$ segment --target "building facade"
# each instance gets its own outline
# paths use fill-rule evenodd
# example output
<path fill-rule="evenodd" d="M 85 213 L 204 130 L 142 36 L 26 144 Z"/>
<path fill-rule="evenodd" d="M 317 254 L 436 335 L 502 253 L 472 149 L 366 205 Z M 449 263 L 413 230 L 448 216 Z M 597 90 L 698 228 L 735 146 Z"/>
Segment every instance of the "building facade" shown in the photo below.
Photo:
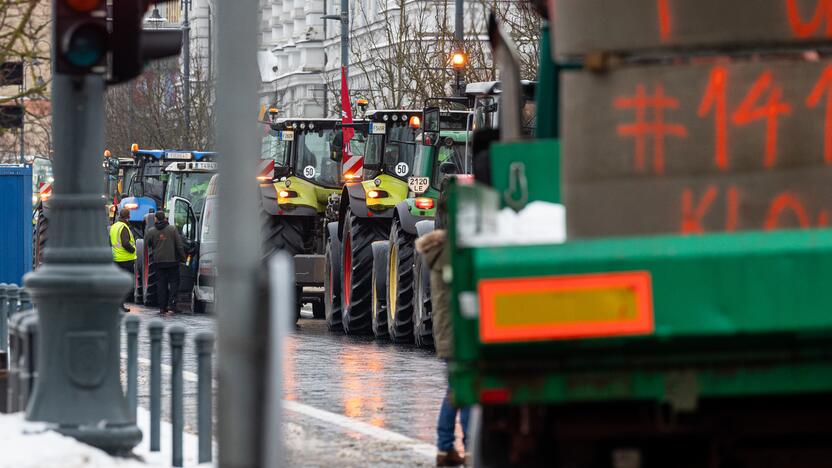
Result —
<path fill-rule="evenodd" d="M 478 52 L 470 56 L 483 59 L 482 50 L 487 49 L 485 4 L 477 2 L 465 3 L 465 44 L 461 46 L 453 41 L 454 1 L 396 0 L 349 0 L 350 25 L 349 84 L 352 97 L 365 97 L 374 108 L 421 107 L 424 97 L 431 95 L 448 95 L 454 76 L 448 61 L 453 50 L 460 47 Z M 262 82 L 261 104 L 278 107 L 281 115 L 303 117 L 339 116 L 340 112 L 341 21 L 321 19 L 323 15 L 340 16 L 340 0 L 262 0 L 261 49 L 258 56 Z"/>

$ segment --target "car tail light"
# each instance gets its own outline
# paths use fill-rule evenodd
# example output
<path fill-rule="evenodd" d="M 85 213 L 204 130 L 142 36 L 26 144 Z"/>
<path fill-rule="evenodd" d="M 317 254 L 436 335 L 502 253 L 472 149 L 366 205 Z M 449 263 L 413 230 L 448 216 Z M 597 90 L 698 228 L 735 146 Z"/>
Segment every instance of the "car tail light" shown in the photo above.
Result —
<path fill-rule="evenodd" d="M 430 198 L 420 197 L 415 199 L 414 203 L 417 208 L 425 210 L 429 209 L 433 209 L 435 204 L 434 199 Z"/>

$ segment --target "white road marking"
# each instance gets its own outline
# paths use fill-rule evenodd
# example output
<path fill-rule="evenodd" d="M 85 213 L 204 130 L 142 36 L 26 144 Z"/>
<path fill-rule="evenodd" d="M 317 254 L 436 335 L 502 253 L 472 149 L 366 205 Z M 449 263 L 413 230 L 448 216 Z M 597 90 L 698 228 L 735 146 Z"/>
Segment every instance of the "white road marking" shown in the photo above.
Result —
<path fill-rule="evenodd" d="M 394 442 L 406 445 L 410 450 L 423 456 L 432 457 L 436 456 L 436 448 L 431 445 L 392 431 L 375 426 L 357 419 L 323 410 L 291 400 L 283 400 L 283 409 L 300 414 L 337 427 L 359 433 L 383 442 Z M 183 370 L 183 380 L 190 382 L 198 382 L 198 374 Z M 145 358 L 138 358 L 138 363 L 146 367 L 150 367 L 150 360 Z M 172 369 L 170 365 L 162 363 L 161 368 L 164 373 L 170 373 Z M 122 352 L 122 359 L 126 359 L 126 354 Z"/>

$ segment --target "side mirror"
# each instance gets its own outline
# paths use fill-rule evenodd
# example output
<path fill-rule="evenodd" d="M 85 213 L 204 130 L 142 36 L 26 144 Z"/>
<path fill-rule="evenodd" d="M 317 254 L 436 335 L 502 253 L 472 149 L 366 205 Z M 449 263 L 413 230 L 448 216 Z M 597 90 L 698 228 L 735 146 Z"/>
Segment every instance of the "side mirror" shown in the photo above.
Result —
<path fill-rule="evenodd" d="M 343 155 L 343 131 L 339 130 L 334 133 L 330 145 L 330 159 L 335 162 L 341 162 Z"/>
<path fill-rule="evenodd" d="M 444 175 L 458 174 L 458 169 L 455 163 L 450 161 L 446 161 L 441 163 L 439 169 L 440 173 Z"/>
<path fill-rule="evenodd" d="M 423 118 L 422 122 L 423 134 L 423 141 L 428 146 L 437 146 L 440 142 L 440 110 L 437 106 L 423 109 Z"/>

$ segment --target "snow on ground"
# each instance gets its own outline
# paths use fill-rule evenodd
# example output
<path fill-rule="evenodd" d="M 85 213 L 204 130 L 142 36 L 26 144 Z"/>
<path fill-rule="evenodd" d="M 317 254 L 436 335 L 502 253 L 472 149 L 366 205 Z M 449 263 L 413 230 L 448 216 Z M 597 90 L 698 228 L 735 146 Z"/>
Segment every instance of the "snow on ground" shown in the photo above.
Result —
<path fill-rule="evenodd" d="M 138 424 L 143 434 L 142 442 L 134 451 L 135 458 L 123 458 L 113 457 L 102 451 L 50 430 L 47 424 L 24 421 L 24 413 L 0 414 L 0 468 L 130 468 L 167 467 L 171 466 L 172 431 L 170 423 L 161 422 L 161 452 L 149 452 L 149 412 L 139 407 L 138 414 Z M 184 467 L 210 467 L 210 464 L 197 465 L 198 437 L 184 432 L 183 439 Z"/>
<path fill-rule="evenodd" d="M 125 467 L 146 467 L 147 465 L 135 460 L 114 458 L 102 451 L 50 430 L 46 424 L 24 421 L 24 413 L 0 414 L 0 464 L 1 468 L 74 468 L 79 467 L 92 468 Z"/>

